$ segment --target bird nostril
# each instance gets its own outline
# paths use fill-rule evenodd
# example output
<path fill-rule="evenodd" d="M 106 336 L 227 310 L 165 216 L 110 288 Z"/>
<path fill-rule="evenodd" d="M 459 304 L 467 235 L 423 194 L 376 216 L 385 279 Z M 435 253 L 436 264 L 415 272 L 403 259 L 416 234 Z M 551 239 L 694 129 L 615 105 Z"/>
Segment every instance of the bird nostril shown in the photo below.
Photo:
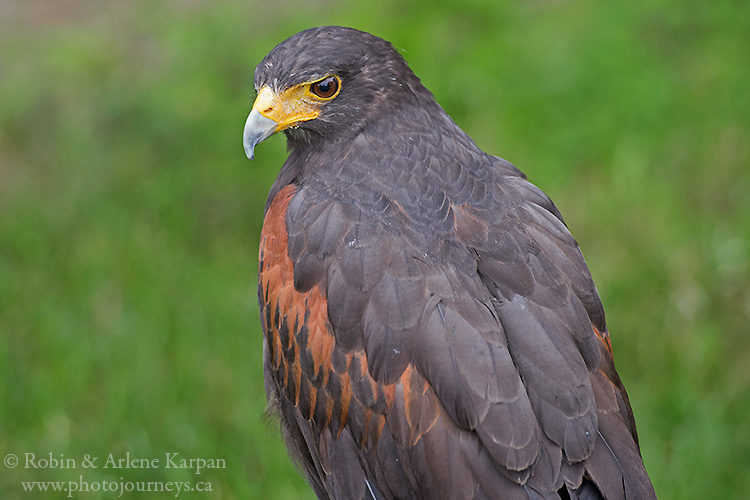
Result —
<path fill-rule="evenodd" d="M 262 111 L 262 113 L 267 114 L 265 113 L 270 113 L 273 109 L 273 107 L 268 107 L 268 108 Z"/>

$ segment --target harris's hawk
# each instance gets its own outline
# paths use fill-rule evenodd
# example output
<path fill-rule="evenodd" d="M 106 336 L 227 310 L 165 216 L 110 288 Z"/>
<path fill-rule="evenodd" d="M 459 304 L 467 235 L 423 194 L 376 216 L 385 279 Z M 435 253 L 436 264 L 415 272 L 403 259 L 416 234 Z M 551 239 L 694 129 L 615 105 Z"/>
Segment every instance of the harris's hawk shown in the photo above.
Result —
<path fill-rule="evenodd" d="M 244 129 L 243 144 L 250 159 L 257 144 L 279 130 L 287 135 L 289 155 L 269 193 L 260 243 L 258 292 L 264 336 L 264 369 L 267 397 L 278 412 L 290 454 L 297 460 L 319 498 L 347 499 L 374 498 L 532 498 L 655 498 L 640 455 L 634 421 L 626 392 L 615 370 L 603 308 L 581 252 L 553 202 L 510 163 L 483 151 L 455 124 L 389 43 L 359 30 L 323 26 L 303 31 L 280 43 L 261 62 L 254 73 L 257 97 Z"/>

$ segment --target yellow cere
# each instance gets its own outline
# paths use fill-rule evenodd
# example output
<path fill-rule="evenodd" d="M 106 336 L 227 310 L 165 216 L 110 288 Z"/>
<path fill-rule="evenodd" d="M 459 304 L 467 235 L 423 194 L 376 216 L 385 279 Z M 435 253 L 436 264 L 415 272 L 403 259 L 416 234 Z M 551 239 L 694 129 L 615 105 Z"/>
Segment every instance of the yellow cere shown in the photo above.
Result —
<path fill-rule="evenodd" d="M 277 95 L 267 86 L 261 87 L 252 109 L 257 111 L 262 115 L 274 121 L 278 124 L 274 132 L 278 132 L 291 127 L 300 122 L 315 119 L 319 116 L 321 103 L 332 99 L 335 95 L 327 99 L 321 99 L 310 92 L 310 86 L 312 82 L 307 82 L 288 89 Z"/>

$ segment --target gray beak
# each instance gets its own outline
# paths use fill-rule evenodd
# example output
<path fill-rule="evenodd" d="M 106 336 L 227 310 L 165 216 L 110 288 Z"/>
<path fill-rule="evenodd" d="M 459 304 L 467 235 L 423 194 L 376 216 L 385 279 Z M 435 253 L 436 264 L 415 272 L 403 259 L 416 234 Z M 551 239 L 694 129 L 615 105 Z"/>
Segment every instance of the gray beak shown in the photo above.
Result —
<path fill-rule="evenodd" d="M 250 113 L 246 121 L 243 133 L 243 144 L 246 155 L 251 161 L 254 157 L 254 150 L 255 146 L 273 134 L 276 130 L 278 123 L 264 116 L 254 108 Z"/>

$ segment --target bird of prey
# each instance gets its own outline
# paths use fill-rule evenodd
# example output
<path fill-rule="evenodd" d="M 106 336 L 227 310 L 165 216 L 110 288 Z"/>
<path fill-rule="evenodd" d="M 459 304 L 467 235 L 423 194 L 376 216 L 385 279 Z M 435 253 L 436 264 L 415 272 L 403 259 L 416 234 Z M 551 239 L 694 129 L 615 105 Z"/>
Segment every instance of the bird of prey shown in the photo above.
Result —
<path fill-rule="evenodd" d="M 260 241 L 258 291 L 263 330 L 264 374 L 268 401 L 278 414 L 288 449 L 320 499 L 401 498 L 445 499 L 656 498 L 642 461 L 631 406 L 613 363 L 612 350 L 601 301 L 578 246 L 555 205 L 510 162 L 484 152 L 453 122 L 390 43 L 365 32 L 343 27 L 319 27 L 303 31 L 278 44 L 255 69 L 256 98 L 244 127 L 243 147 L 251 160 L 256 145 L 279 130 L 286 134 L 289 153 L 269 193 Z"/>

